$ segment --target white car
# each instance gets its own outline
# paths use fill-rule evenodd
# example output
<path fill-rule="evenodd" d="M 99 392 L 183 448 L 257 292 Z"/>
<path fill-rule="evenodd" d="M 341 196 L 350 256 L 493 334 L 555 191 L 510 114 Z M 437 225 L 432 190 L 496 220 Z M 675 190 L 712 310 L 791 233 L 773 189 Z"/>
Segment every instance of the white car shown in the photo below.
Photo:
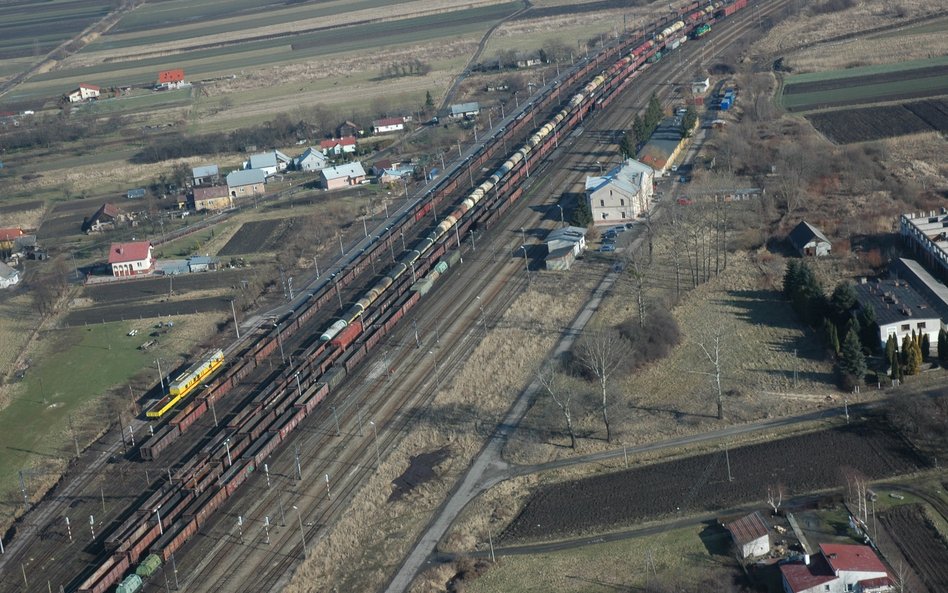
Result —
<path fill-rule="evenodd" d="M 129 331 L 127 335 L 130 336 L 134 336 L 138 334 L 138 329 L 133 329 Z"/>

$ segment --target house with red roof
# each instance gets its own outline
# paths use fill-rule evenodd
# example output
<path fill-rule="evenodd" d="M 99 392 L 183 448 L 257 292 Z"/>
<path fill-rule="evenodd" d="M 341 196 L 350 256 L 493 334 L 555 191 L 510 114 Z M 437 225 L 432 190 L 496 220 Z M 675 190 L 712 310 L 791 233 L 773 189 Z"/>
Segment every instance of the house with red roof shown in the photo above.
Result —
<path fill-rule="evenodd" d="M 885 567 L 872 548 L 864 545 L 830 544 L 820 544 L 820 555 L 805 555 L 803 562 L 788 563 L 780 566 L 784 591 L 788 593 L 886 593 L 894 590 L 893 582 Z"/>
<path fill-rule="evenodd" d="M 345 137 L 330 139 L 321 141 L 319 147 L 321 152 L 325 155 L 331 155 L 338 156 L 345 153 L 354 153 L 356 149 L 356 138 L 353 136 L 345 136 Z"/>
<path fill-rule="evenodd" d="M 101 88 L 98 86 L 81 83 L 78 88 L 67 95 L 68 101 L 72 103 L 80 102 L 92 99 L 97 99 L 100 95 Z"/>
<path fill-rule="evenodd" d="M 139 242 L 113 243 L 110 248 L 108 262 L 111 267 L 113 276 L 120 277 L 125 277 L 152 273 L 155 267 L 155 261 L 152 244 L 148 241 L 137 241 Z"/>
<path fill-rule="evenodd" d="M 382 134 L 395 132 L 404 130 L 404 119 L 401 117 L 395 117 L 391 118 L 385 118 L 373 121 L 373 134 Z"/>

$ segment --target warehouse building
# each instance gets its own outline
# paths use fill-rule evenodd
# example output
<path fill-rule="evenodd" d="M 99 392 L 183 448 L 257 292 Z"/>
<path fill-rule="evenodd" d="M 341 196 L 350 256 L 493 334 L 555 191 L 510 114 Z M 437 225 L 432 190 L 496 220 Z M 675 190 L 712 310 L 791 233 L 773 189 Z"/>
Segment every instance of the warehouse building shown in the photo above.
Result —
<path fill-rule="evenodd" d="M 936 352 L 938 332 L 945 326 L 935 307 L 909 285 L 907 281 L 896 278 L 877 278 L 869 280 L 863 279 L 856 287 L 857 296 L 861 308 L 873 307 L 879 329 L 879 342 L 883 350 L 889 337 L 894 336 L 900 345 L 906 336 L 927 335 L 932 352 Z"/>
<path fill-rule="evenodd" d="M 916 256 L 932 273 L 937 278 L 948 281 L 948 208 L 943 207 L 938 211 L 905 214 L 900 217 L 900 232 L 905 242 L 913 251 Z"/>
<path fill-rule="evenodd" d="M 684 144 L 681 127 L 682 121 L 680 116 L 672 116 L 664 119 L 640 151 L 637 158 L 641 162 L 653 168 L 658 176 L 662 176 L 679 155 Z"/>

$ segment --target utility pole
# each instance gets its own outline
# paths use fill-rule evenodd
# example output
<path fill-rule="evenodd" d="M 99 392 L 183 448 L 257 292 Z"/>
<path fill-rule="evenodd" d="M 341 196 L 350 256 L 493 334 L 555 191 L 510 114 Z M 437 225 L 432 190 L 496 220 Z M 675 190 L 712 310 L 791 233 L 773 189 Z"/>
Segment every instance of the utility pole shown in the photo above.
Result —
<path fill-rule="evenodd" d="M 231 299 L 230 303 L 231 305 L 237 339 L 240 339 L 240 332 L 235 310 L 234 299 Z"/>
<path fill-rule="evenodd" d="M 331 493 L 330 488 L 329 475 L 325 473 L 325 479 L 327 491 L 327 498 L 331 500 Z"/>
<path fill-rule="evenodd" d="M 380 465 L 380 450 L 378 440 L 377 428 L 375 422 L 370 420 L 370 424 L 373 429 L 377 459 L 376 469 L 379 469 Z"/>
<path fill-rule="evenodd" d="M 729 482 L 733 481 L 733 477 L 732 477 L 729 459 L 729 453 L 726 443 L 725 445 L 725 452 L 728 480 Z"/>
<path fill-rule="evenodd" d="M 299 445 L 296 445 L 295 450 L 295 457 L 297 473 L 297 479 L 302 481 L 301 464 L 300 453 L 300 449 Z"/>
<path fill-rule="evenodd" d="M 333 406 L 329 409 L 331 409 L 333 415 L 336 431 L 336 437 L 341 436 L 340 426 L 339 423 L 337 411 L 335 406 Z"/>

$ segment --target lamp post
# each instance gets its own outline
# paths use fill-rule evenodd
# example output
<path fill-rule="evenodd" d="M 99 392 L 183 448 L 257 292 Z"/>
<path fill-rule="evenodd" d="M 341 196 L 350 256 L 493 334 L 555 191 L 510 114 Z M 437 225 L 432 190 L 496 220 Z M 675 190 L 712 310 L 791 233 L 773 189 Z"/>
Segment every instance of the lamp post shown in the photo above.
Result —
<path fill-rule="evenodd" d="M 295 505 L 293 505 L 293 509 L 297 511 L 302 543 L 303 556 L 305 560 L 307 553 L 306 548 L 306 544 L 301 515 L 300 509 Z"/>
<path fill-rule="evenodd" d="M 161 518 L 160 513 L 160 506 L 162 505 L 160 505 L 154 509 L 155 514 L 156 513 L 159 529 L 160 535 L 163 535 L 163 530 Z"/>
<path fill-rule="evenodd" d="M 523 227 L 521 227 L 522 239 L 522 244 L 525 245 L 526 243 L 525 228 Z"/>
<path fill-rule="evenodd" d="M 527 275 L 529 281 L 529 263 L 527 254 L 526 245 L 522 245 L 522 248 L 524 255 L 525 264 L 525 268 Z"/>
<path fill-rule="evenodd" d="M 564 212 L 562 206 L 559 204 L 555 204 L 556 207 L 559 208 L 560 213 L 561 225 L 565 227 Z"/>
<path fill-rule="evenodd" d="M 370 424 L 373 429 L 375 445 L 377 457 L 377 462 L 376 469 L 380 468 L 380 450 L 378 440 L 377 428 L 375 422 L 370 420 Z"/>
<path fill-rule="evenodd" d="M 224 441 L 224 442 L 228 460 L 228 467 L 232 467 L 232 460 L 230 451 L 229 446 L 230 439 L 229 438 Z"/>

